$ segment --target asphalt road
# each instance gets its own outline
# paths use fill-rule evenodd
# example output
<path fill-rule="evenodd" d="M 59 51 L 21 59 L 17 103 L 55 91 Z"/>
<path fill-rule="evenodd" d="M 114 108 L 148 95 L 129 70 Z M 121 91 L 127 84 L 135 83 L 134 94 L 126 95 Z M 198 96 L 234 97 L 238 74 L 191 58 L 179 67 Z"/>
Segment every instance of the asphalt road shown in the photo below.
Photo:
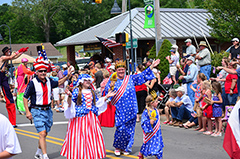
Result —
<path fill-rule="evenodd" d="M 225 159 L 229 158 L 222 146 L 223 140 L 224 137 L 214 137 L 203 135 L 202 133 L 196 132 L 192 129 L 187 130 L 183 128 L 168 126 L 162 124 L 162 128 L 161 126 L 165 146 L 163 152 L 164 152 L 163 157 L 165 159 Z M 29 121 L 26 117 L 17 113 L 17 122 L 18 128 L 15 129 L 22 148 L 22 153 L 12 158 L 15 159 L 33 159 L 33 157 L 37 148 L 38 140 L 38 135 L 33 124 L 31 125 Z M 54 124 L 48 136 L 47 141 L 47 149 L 50 159 L 64 159 L 65 157 L 60 156 L 60 152 L 62 143 L 66 133 L 67 127 L 67 121 L 64 117 L 63 113 L 56 113 L 54 110 Z M 113 139 L 115 128 L 102 128 L 104 136 L 106 146 L 107 158 L 124 158 L 128 159 L 133 158 L 138 158 L 137 155 L 141 147 L 142 143 L 142 130 L 138 122 L 136 126 L 135 137 L 135 141 L 132 149 L 132 153 L 128 156 L 114 157 L 114 148 L 112 147 Z M 6 116 L 7 116 L 7 112 L 5 107 L 5 103 L 0 103 L 0 112 Z M 162 117 L 161 121 L 164 122 L 164 117 Z M 150 159 L 152 159 L 156 157 L 148 157 Z"/>

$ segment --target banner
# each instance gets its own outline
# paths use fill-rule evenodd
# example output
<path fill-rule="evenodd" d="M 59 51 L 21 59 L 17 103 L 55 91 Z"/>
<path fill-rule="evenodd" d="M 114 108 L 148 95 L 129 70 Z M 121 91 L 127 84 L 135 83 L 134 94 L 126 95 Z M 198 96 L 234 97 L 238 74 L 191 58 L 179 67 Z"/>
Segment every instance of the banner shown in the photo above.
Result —
<path fill-rule="evenodd" d="M 151 4 L 149 4 L 145 6 L 145 18 L 144 29 L 149 28 L 155 28 L 155 23 L 154 10 L 154 6 Z"/>

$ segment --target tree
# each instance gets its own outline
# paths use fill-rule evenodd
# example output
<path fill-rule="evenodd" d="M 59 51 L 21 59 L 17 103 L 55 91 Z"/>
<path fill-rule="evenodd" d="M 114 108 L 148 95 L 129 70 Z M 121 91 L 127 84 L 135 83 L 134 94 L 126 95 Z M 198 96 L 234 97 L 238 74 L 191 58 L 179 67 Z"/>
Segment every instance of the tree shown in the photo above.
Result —
<path fill-rule="evenodd" d="M 149 55 L 148 58 L 153 59 L 157 58 L 156 57 L 156 45 L 155 43 L 149 51 Z"/>
<path fill-rule="evenodd" d="M 212 29 L 211 30 L 211 36 L 217 39 L 221 42 L 224 42 L 229 41 L 234 37 L 239 37 L 240 33 L 240 24 L 239 26 L 240 18 L 240 8 L 239 1 L 237 0 L 227 0 L 229 1 L 223 0 L 206 0 L 204 3 L 206 8 L 208 9 L 212 16 L 207 20 L 208 24 Z"/>
<path fill-rule="evenodd" d="M 157 59 L 161 59 L 159 60 L 161 61 L 159 66 L 158 67 L 161 72 L 161 78 L 162 80 L 168 75 L 169 71 L 169 63 L 167 59 L 166 58 L 166 57 L 171 55 L 171 54 L 169 50 L 170 50 L 172 45 L 170 41 L 166 39 L 165 38 L 161 46 L 158 54 Z"/>

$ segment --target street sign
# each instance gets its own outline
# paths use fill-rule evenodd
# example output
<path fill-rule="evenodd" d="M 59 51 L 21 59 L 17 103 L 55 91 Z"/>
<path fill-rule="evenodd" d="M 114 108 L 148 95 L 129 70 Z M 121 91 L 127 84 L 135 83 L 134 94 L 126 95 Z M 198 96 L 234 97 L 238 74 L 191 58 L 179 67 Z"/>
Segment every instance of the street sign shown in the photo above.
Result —
<path fill-rule="evenodd" d="M 153 0 L 143 0 L 146 6 L 148 4 L 153 4 Z"/>
<path fill-rule="evenodd" d="M 133 48 L 137 48 L 138 47 L 138 43 L 137 39 L 133 39 Z M 130 41 L 126 43 L 126 49 L 132 48 L 131 47 L 131 39 L 128 40 Z"/>

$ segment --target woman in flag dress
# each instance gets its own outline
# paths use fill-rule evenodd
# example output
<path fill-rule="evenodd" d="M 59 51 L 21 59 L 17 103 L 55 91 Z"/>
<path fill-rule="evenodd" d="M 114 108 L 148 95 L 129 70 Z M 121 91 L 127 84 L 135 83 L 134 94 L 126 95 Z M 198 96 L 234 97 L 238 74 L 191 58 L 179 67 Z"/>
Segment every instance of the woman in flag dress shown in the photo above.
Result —
<path fill-rule="evenodd" d="M 93 78 L 87 74 L 81 74 L 78 78 L 76 85 L 72 93 L 68 91 L 65 92 L 68 94 L 68 108 L 65 112 L 65 117 L 70 119 L 68 124 L 68 128 L 66 136 L 61 151 L 61 155 L 67 157 L 67 159 L 92 159 L 105 158 L 106 154 L 105 145 L 101 128 L 100 123 L 97 117 L 100 113 L 104 112 L 107 108 L 106 99 L 116 94 L 112 90 L 104 97 L 98 99 L 96 94 L 91 87 L 91 83 L 93 82 Z M 68 112 L 72 112 L 68 114 Z"/>

